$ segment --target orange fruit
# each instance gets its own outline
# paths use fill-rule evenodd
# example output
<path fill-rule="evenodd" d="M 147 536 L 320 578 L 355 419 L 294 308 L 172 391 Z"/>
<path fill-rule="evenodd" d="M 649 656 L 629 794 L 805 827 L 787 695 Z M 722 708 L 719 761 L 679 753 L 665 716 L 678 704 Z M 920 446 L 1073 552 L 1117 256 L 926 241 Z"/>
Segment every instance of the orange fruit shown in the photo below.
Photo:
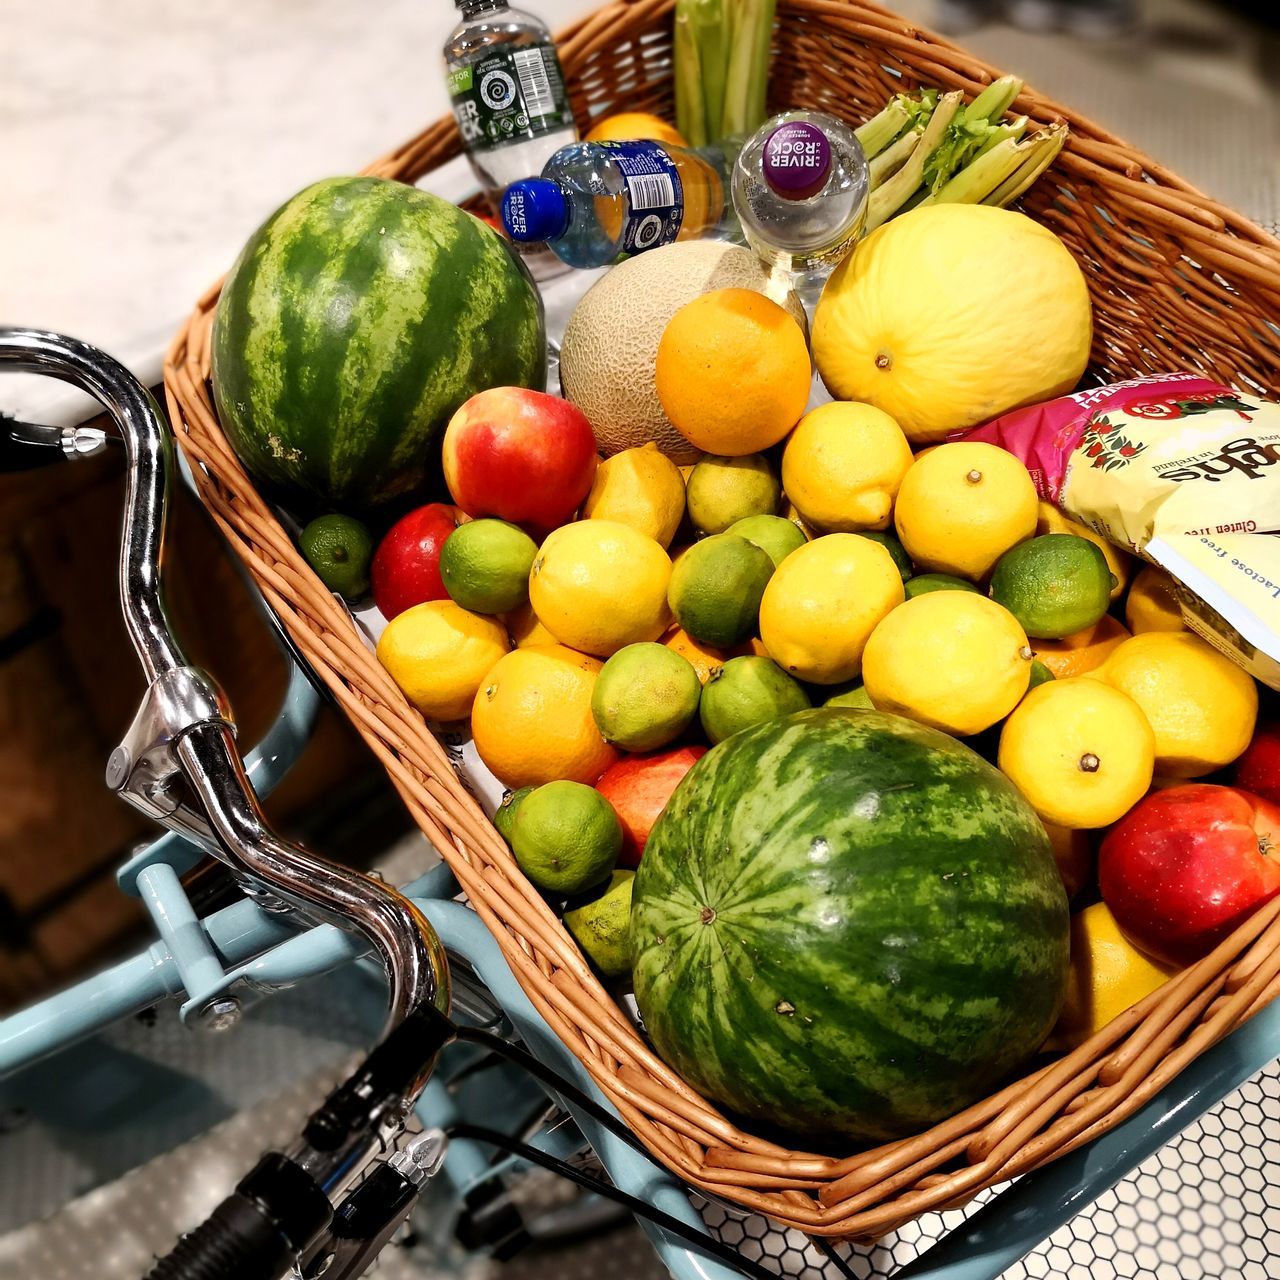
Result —
<path fill-rule="evenodd" d="M 697 448 L 722 456 L 738 456 L 758 452 L 777 443 L 793 428 L 803 412 L 809 396 L 812 372 L 805 336 L 793 316 L 771 299 L 747 289 L 721 289 L 702 295 L 680 308 L 668 323 L 659 342 L 655 368 L 656 391 L 663 409 L 676 429 Z"/>
<path fill-rule="evenodd" d="M 483 762 L 506 787 L 514 789 L 563 779 L 592 784 L 619 756 L 603 739 L 591 712 L 591 697 L 602 662 L 558 644 L 515 649 L 497 662 L 481 683 L 472 706 L 471 725 L 475 747 Z"/>
<path fill-rule="evenodd" d="M 655 115 L 645 112 L 620 112 L 608 116 L 595 123 L 586 135 L 585 140 L 591 142 L 651 140 L 683 147 L 689 145 L 675 127 Z"/>
<path fill-rule="evenodd" d="M 1185 632 L 1176 586 L 1170 575 L 1153 565 L 1146 565 L 1134 580 L 1125 603 L 1125 620 L 1134 635 L 1152 632 Z"/>
<path fill-rule="evenodd" d="M 1037 640 L 1032 643 L 1033 653 L 1053 674 L 1057 680 L 1085 674 L 1097 668 L 1115 648 L 1130 637 L 1129 632 L 1110 615 L 1104 615 L 1094 626 L 1058 640 Z"/>
<path fill-rule="evenodd" d="M 1049 837 L 1057 865 L 1068 899 L 1072 899 L 1092 877 L 1094 860 L 1091 834 L 1087 830 L 1067 828 L 1054 823 L 1041 820 Z"/>
<path fill-rule="evenodd" d="M 701 684 L 705 685 L 713 669 L 724 665 L 732 655 L 726 650 L 706 645 L 696 640 L 681 628 L 677 626 L 670 629 L 661 639 L 661 643 L 686 659 L 694 668 Z"/>

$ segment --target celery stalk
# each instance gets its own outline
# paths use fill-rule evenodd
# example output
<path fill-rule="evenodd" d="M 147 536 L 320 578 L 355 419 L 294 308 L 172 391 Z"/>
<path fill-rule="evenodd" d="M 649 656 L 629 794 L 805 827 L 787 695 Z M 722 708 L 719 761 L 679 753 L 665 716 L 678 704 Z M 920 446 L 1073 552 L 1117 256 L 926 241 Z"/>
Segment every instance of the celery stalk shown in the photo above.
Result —
<path fill-rule="evenodd" d="M 1026 192 L 1049 166 L 1061 151 L 1067 139 L 1069 131 L 1064 124 L 1056 124 L 1036 135 L 1028 141 L 1035 144 L 1035 150 L 1025 156 L 1021 165 L 1005 181 L 988 193 L 981 203 L 1002 207 L 1007 206 Z"/>
<path fill-rule="evenodd" d="M 704 145 L 708 137 L 708 131 L 700 65 L 699 50 L 687 5 L 681 1 L 676 10 L 674 21 L 674 64 L 676 121 L 678 132 L 693 145 Z"/>
<path fill-rule="evenodd" d="M 775 4 L 775 0 L 728 0 L 726 7 L 728 15 L 728 35 L 727 66 L 718 136 L 744 135 L 753 132 L 764 120 L 766 83 Z"/>
<path fill-rule="evenodd" d="M 1024 82 L 1016 76 L 1006 75 L 995 80 L 965 107 L 965 119 L 971 121 L 978 120 L 999 121 L 1022 90 Z"/>
<path fill-rule="evenodd" d="M 912 130 L 904 135 L 869 162 L 870 189 L 874 191 L 902 168 L 920 141 L 924 130 Z"/>
<path fill-rule="evenodd" d="M 890 147 L 897 139 L 908 122 L 908 113 L 897 101 L 890 101 L 878 114 L 855 130 L 855 136 L 869 162 Z"/>
<path fill-rule="evenodd" d="M 901 169 L 870 195 L 866 231 L 874 230 L 895 213 L 905 200 L 911 197 L 921 182 L 926 162 L 943 139 L 950 124 L 962 102 L 962 94 L 957 90 L 940 97 L 919 143 Z"/>
<path fill-rule="evenodd" d="M 998 145 L 962 169 L 921 204 L 979 203 L 1017 170 L 1035 143 L 1006 139 Z"/>

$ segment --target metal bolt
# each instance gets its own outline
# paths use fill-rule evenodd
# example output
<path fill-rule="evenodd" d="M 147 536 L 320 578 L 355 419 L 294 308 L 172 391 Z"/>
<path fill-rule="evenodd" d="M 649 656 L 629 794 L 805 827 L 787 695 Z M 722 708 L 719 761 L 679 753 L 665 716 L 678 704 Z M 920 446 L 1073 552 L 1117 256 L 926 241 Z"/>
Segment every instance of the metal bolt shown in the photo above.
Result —
<path fill-rule="evenodd" d="M 228 1030 L 238 1024 L 241 1016 L 241 1007 L 237 998 L 223 995 L 210 1001 L 197 1012 L 197 1020 L 202 1029 L 213 1032 L 220 1032 Z"/>

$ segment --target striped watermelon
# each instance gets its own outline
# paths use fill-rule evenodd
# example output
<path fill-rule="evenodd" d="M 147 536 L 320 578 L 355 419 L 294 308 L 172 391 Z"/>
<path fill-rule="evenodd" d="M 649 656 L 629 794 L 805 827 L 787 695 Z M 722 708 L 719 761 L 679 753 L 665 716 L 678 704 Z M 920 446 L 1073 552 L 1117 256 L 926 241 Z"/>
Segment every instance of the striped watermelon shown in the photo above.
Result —
<path fill-rule="evenodd" d="M 824 708 L 761 724 L 715 746 L 683 779 L 651 834 L 635 880 L 632 931 L 635 996 L 658 1053 L 705 1095 L 742 1116 L 816 1139 L 839 1134 L 874 1142 L 917 1132 L 986 1095 L 1036 1050 L 1055 1023 L 1065 990 L 1068 954 L 1068 903 L 1042 825 L 1010 782 L 963 744 L 935 730 L 880 712 Z"/>
<path fill-rule="evenodd" d="M 545 340 L 541 300 L 527 273 L 497 233 L 455 205 L 403 184 L 374 178 L 332 178 L 305 189 L 270 217 L 245 245 L 223 288 L 213 331 L 213 387 L 221 423 L 242 464 L 261 482 L 303 504 L 358 511 L 417 494 L 439 473 L 439 439 L 452 413 L 475 392 L 503 384 L 540 389 L 545 385 Z"/>

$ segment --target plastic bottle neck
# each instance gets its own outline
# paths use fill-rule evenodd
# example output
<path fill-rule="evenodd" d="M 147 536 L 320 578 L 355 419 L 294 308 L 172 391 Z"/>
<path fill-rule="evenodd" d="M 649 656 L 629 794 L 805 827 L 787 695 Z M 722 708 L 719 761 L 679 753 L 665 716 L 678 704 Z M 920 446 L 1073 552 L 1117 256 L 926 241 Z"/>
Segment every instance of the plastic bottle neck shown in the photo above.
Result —
<path fill-rule="evenodd" d="M 457 0 L 457 6 L 460 10 L 464 19 L 468 20 L 483 15 L 504 11 L 510 7 L 504 0 Z"/>

